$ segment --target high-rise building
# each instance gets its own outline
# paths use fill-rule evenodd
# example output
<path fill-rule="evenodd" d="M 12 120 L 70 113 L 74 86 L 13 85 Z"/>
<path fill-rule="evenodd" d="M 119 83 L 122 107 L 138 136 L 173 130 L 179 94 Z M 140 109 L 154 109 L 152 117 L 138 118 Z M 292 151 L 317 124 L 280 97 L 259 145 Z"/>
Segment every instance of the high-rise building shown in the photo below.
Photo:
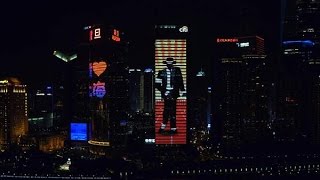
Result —
<path fill-rule="evenodd" d="M 283 29 L 282 56 L 279 64 L 281 69 L 278 74 L 278 81 L 277 85 L 278 95 L 276 125 L 277 131 L 275 132 L 278 139 L 282 141 L 294 141 L 298 139 L 306 141 L 310 141 L 316 144 L 320 142 L 318 134 L 320 117 L 317 108 L 319 103 L 317 100 L 317 96 L 318 80 L 320 68 L 320 55 L 319 51 L 320 47 L 320 41 L 319 36 L 320 28 L 320 24 L 318 20 L 320 16 L 320 0 L 297 0 L 295 1 L 287 1 L 286 5 L 283 9 L 284 20 Z"/>
<path fill-rule="evenodd" d="M 47 89 L 38 89 L 29 93 L 29 113 L 28 120 L 30 124 L 29 124 L 31 129 L 29 130 L 34 132 L 37 131 L 41 131 L 41 129 L 43 129 L 47 131 L 49 128 L 53 127 L 54 116 L 53 111 L 53 99 L 52 88 L 53 87 L 49 86 L 45 88 Z"/>
<path fill-rule="evenodd" d="M 129 88 L 130 106 L 130 110 L 133 112 L 139 112 L 143 110 L 144 102 L 144 75 L 141 69 L 129 69 Z"/>
<path fill-rule="evenodd" d="M 206 129 L 208 125 L 207 122 L 207 115 L 208 87 L 208 83 L 209 83 L 206 75 L 204 71 L 201 69 L 195 76 L 195 81 L 197 82 L 197 86 L 193 88 L 191 87 L 190 86 L 190 91 L 191 91 L 193 95 L 190 101 L 192 108 L 189 113 L 190 117 L 193 121 L 189 123 L 191 127 L 195 127 L 198 129 Z"/>
<path fill-rule="evenodd" d="M 144 95 L 143 93 L 144 101 L 144 110 L 142 110 L 146 113 L 153 114 L 154 106 L 154 73 L 152 69 L 148 68 L 144 70 L 144 76 L 143 74 L 144 80 L 144 91 L 143 89 Z"/>
<path fill-rule="evenodd" d="M 269 78 L 267 72 L 267 60 L 266 55 L 251 55 L 242 55 L 243 63 L 243 69 L 242 90 L 243 111 L 241 113 L 243 114 L 242 119 L 242 144 L 262 144 L 266 143 L 266 138 L 270 135 L 270 131 L 269 104 L 269 89 L 270 85 L 268 80 Z"/>
<path fill-rule="evenodd" d="M 77 104 L 80 106 L 75 108 L 78 115 L 71 121 L 78 122 L 89 122 L 89 139 L 88 143 L 91 145 L 91 152 L 98 154 L 103 155 L 112 147 L 123 146 L 125 143 L 126 137 L 129 106 L 128 85 L 129 70 L 127 64 L 127 58 L 128 44 L 123 33 L 117 28 L 111 26 L 97 25 L 84 27 L 86 40 L 81 47 L 81 51 L 78 55 L 78 69 L 74 72 L 79 72 L 78 84 L 77 90 L 78 100 L 83 100 Z"/>
<path fill-rule="evenodd" d="M 67 130 L 67 123 L 64 122 L 64 118 L 65 118 L 63 109 L 64 107 L 64 87 L 56 85 L 51 86 L 43 86 L 40 88 L 33 89 L 29 88 L 28 91 L 28 101 L 29 107 L 28 105 L 29 112 L 28 119 L 30 128 L 30 132 L 44 131 L 53 130 Z"/>
<path fill-rule="evenodd" d="M 23 85 L 18 79 L 14 78 L 5 78 L 0 80 L 0 148 L 2 149 L 13 143 L 17 143 L 19 137 L 27 134 L 28 130 L 28 111 L 27 98 L 26 85 Z"/>
<path fill-rule="evenodd" d="M 216 74 L 214 78 L 215 92 L 213 100 L 215 120 L 214 123 L 214 136 L 223 144 L 227 151 L 235 151 L 242 146 L 248 144 L 254 144 L 266 136 L 268 120 L 268 82 L 266 76 L 266 57 L 264 54 L 264 39 L 258 36 L 247 36 L 249 37 L 217 38 L 218 58 L 218 63 L 216 63 Z"/>
<path fill-rule="evenodd" d="M 186 144 L 187 124 L 187 59 L 188 37 L 188 33 L 189 31 L 188 26 L 170 25 L 155 25 L 155 87 L 154 91 L 155 95 L 155 132 L 156 130 L 155 140 L 156 144 Z M 171 70 L 168 66 L 169 62 L 171 64 L 173 68 Z"/>

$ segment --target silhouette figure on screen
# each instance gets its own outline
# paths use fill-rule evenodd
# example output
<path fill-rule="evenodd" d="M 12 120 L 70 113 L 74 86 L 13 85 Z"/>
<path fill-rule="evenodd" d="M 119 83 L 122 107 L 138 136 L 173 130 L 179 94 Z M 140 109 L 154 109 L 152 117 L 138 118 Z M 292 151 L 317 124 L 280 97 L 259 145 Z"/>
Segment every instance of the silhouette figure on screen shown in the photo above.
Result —
<path fill-rule="evenodd" d="M 176 101 L 177 99 L 180 95 L 180 91 L 185 91 L 181 70 L 179 67 L 175 67 L 176 61 L 175 62 L 173 58 L 168 58 L 162 63 L 166 64 L 167 67 L 159 71 L 157 75 L 155 86 L 161 93 L 161 97 L 163 98 L 164 102 L 163 120 L 161 126 L 159 130 L 159 133 L 163 134 L 167 124 L 170 119 L 170 129 L 169 134 L 175 134 L 177 133 L 176 122 Z"/>

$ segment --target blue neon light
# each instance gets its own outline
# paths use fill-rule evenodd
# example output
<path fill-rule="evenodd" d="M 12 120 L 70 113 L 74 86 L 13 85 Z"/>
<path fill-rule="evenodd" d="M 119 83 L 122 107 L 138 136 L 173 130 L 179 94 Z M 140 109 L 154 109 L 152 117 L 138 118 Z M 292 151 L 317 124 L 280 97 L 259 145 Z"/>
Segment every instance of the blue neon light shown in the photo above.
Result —
<path fill-rule="evenodd" d="M 154 71 L 150 68 L 148 68 L 144 70 L 145 73 L 149 73 Z"/>
<path fill-rule="evenodd" d="M 310 40 L 297 40 L 295 41 L 284 41 L 283 43 L 284 45 L 295 44 L 301 44 L 307 46 L 312 46 L 316 44 L 312 41 Z"/>
<path fill-rule="evenodd" d="M 87 135 L 87 124 L 85 123 L 71 123 L 71 127 L 70 134 L 71 140 L 80 141 L 86 141 L 88 140 Z"/>

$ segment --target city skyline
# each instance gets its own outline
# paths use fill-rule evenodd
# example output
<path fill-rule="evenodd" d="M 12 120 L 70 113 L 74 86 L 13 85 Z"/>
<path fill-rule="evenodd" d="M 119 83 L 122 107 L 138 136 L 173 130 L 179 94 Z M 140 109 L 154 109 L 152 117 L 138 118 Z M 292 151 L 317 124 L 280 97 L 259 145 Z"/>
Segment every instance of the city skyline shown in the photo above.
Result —
<path fill-rule="evenodd" d="M 16 5 L 10 2 L 0 14 L 5 26 L 0 29 L 2 40 L 0 54 L 3 64 L 0 69 L 0 178 L 70 177 L 78 179 L 90 177 L 102 179 L 115 178 L 222 178 L 226 179 L 295 176 L 320 176 L 320 0 L 277 0 L 256 2 L 252 0 L 232 1 L 159 1 L 135 0 L 111 2 L 64 2 L 46 3 L 26 2 Z"/>
<path fill-rule="evenodd" d="M 11 60 L 1 67 L 2 72 L 9 69 L 15 75 L 21 76 L 22 81 L 26 77 L 27 81 L 42 82 L 48 79 L 52 80 L 54 75 L 60 72 L 57 70 L 62 64 L 51 54 L 56 50 L 72 54 L 76 51 L 82 31 L 83 27 L 93 24 L 105 23 L 119 26 L 119 27 L 127 36 L 130 43 L 129 50 L 129 64 L 130 68 L 149 68 L 153 65 L 151 60 L 154 53 L 152 48 L 153 44 L 154 34 L 153 27 L 158 24 L 184 24 L 190 27 L 190 40 L 193 45 L 191 53 L 190 63 L 199 69 L 202 68 L 210 74 L 211 69 L 207 68 L 213 60 L 216 53 L 214 45 L 216 37 L 227 36 L 235 36 L 239 35 L 239 30 L 253 27 L 247 35 L 257 34 L 266 39 L 266 50 L 269 52 L 277 48 L 280 35 L 278 30 L 280 25 L 279 21 L 280 9 L 279 3 L 275 1 L 262 3 L 262 5 L 253 1 L 247 0 L 242 2 L 224 1 L 219 1 L 215 2 L 205 1 L 198 3 L 191 1 L 176 1 L 168 3 L 164 2 L 134 1 L 123 1 L 106 3 L 89 8 L 83 3 L 78 3 L 76 7 L 72 2 L 59 4 L 58 0 L 56 4 L 48 5 L 37 2 L 23 3 L 24 9 L 9 3 L 8 8 L 1 12 L 3 21 L 7 28 L 2 28 L 0 31 L 3 35 L 3 46 L 0 58 Z M 267 7 L 277 10 L 270 14 Z M 35 67 L 42 67 L 35 70 L 37 71 L 29 71 Z M 245 27 L 242 23 L 249 24 L 249 27 Z M 36 72 L 38 72 L 43 75 L 40 78 Z M 7 13 L 10 17 L 5 18 Z M 42 18 L 48 19 L 43 22 Z M 189 73 L 196 74 L 196 71 Z M 205 53 L 213 51 L 215 53 Z"/>

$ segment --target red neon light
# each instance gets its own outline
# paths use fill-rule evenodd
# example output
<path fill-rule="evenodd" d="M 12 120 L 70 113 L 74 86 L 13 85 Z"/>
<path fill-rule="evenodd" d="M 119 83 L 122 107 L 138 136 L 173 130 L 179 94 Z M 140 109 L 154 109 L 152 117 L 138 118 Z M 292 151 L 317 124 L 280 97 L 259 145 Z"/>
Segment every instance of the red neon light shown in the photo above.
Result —
<path fill-rule="evenodd" d="M 238 39 L 236 38 L 217 38 L 217 43 L 233 42 L 238 42 Z"/>
<path fill-rule="evenodd" d="M 161 124 L 163 117 L 164 100 L 160 100 L 156 102 L 155 117 L 156 121 L 155 126 L 156 134 L 155 141 L 156 139 L 156 144 L 186 144 L 186 134 L 187 130 L 186 123 L 186 111 L 187 105 L 186 100 L 177 100 L 176 111 L 176 124 L 178 132 L 178 133 L 172 136 L 164 135 L 157 133 L 161 126 Z M 170 130 L 170 122 L 166 128 L 166 130 Z"/>
<path fill-rule="evenodd" d="M 105 71 L 108 66 L 106 62 L 102 61 L 100 62 L 94 62 L 92 66 L 93 67 L 93 71 L 98 77 Z"/>
<path fill-rule="evenodd" d="M 90 30 L 89 38 L 90 42 L 93 38 L 92 39 L 93 35 L 93 32 L 94 31 Z"/>
<path fill-rule="evenodd" d="M 120 42 L 119 31 L 115 29 L 113 31 L 112 39 L 113 41 Z"/>

